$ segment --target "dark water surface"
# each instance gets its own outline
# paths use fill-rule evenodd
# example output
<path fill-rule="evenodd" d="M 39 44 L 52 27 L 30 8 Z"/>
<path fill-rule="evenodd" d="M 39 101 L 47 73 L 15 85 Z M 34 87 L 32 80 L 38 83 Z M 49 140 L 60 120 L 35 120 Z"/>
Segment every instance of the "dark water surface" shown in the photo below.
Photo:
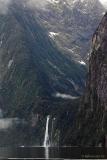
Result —
<path fill-rule="evenodd" d="M 47 160 L 45 159 L 54 160 L 61 160 L 82 159 L 87 159 L 89 158 L 98 159 L 96 158 L 101 159 L 107 158 L 106 155 L 105 150 L 102 148 L 97 148 L 91 149 L 93 148 L 82 149 L 75 147 L 51 147 L 47 148 L 41 147 L 23 147 L 15 148 L 9 147 L 7 148 L 0 148 L 0 159 L 4 160 L 5 159 L 34 159 L 43 160 L 41 159 Z"/>

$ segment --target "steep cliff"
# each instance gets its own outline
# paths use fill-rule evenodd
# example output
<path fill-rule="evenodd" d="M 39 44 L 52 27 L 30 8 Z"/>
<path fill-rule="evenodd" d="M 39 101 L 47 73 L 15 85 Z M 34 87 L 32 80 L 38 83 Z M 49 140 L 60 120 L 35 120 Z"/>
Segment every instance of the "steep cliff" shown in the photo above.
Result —
<path fill-rule="evenodd" d="M 80 108 L 79 113 L 76 120 L 75 126 L 72 131 L 68 133 L 68 136 L 72 135 L 71 136 L 71 144 L 76 145 L 88 146 L 92 146 L 105 145 L 104 141 L 106 136 L 107 130 L 107 81 L 107 13 L 106 13 L 93 36 L 92 43 L 92 51 L 89 63 L 89 71 L 87 83 L 86 91 L 82 101 L 82 104 Z"/>
<path fill-rule="evenodd" d="M 43 145 L 44 136 L 45 132 L 46 120 L 46 116 L 49 115 L 51 116 L 49 133 L 53 128 L 53 119 L 55 119 L 54 126 L 54 140 L 59 139 L 60 126 L 63 126 L 64 130 L 69 124 L 74 116 L 77 109 L 77 105 L 74 105 L 75 101 L 81 95 L 84 88 L 86 70 L 85 66 L 72 60 L 72 61 L 60 52 L 58 48 L 51 40 L 43 26 L 41 26 L 31 8 L 25 7 L 24 1 L 20 0 L 13 0 L 10 4 L 6 13 L 0 14 L 0 110 L 1 114 L 0 125 L 0 146 L 11 145 L 26 145 L 26 143 L 30 145 Z M 13 122 L 15 123 L 14 127 L 11 129 Z"/>

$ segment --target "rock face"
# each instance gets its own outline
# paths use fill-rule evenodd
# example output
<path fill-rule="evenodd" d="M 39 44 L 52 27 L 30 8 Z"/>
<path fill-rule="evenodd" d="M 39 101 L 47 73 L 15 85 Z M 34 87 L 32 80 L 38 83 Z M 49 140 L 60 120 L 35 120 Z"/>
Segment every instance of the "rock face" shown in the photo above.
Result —
<path fill-rule="evenodd" d="M 104 139 L 105 139 L 107 132 L 107 83 L 107 15 L 106 13 L 93 36 L 92 43 L 92 51 L 89 63 L 89 71 L 87 85 L 85 96 L 83 98 L 81 107 L 78 115 L 77 115 L 75 132 L 71 133 L 72 134 L 72 138 L 71 143 L 75 145 L 90 146 L 106 145 L 105 144 Z"/>
<path fill-rule="evenodd" d="M 94 107 L 95 107 L 93 103 L 94 100 L 93 95 L 97 98 L 98 101 L 95 102 L 97 102 L 96 104 L 103 106 L 104 110 L 107 111 L 107 37 L 107 13 L 102 20 L 100 24 L 93 37 L 92 43 L 93 47 L 92 55 L 90 59 L 89 77 L 88 83 L 90 94 L 89 92 L 91 104 L 92 109 L 91 107 L 92 111 Z"/>

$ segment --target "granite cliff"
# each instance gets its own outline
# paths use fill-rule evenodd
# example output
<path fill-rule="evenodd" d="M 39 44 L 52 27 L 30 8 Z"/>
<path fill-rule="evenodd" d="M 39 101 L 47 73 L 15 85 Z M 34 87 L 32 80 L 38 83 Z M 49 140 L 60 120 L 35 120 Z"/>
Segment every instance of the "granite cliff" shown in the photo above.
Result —
<path fill-rule="evenodd" d="M 91 56 L 89 62 L 89 70 L 87 84 L 85 94 L 81 101 L 81 106 L 77 115 L 77 119 L 75 121 L 75 126 L 72 130 L 68 132 L 67 137 L 71 136 L 70 139 L 68 137 L 67 139 L 70 143 L 74 145 L 87 146 L 104 146 L 106 142 L 105 142 L 107 131 L 107 125 L 106 127 L 107 119 L 107 13 L 106 13 L 93 36 L 92 41 L 92 49 Z"/>

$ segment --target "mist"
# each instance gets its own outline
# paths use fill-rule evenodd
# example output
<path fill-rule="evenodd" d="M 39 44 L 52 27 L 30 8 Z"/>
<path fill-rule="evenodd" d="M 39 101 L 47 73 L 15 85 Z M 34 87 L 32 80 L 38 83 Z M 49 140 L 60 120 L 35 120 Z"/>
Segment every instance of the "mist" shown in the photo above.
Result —
<path fill-rule="evenodd" d="M 24 3 L 27 7 L 36 8 L 42 9 L 46 9 L 46 5 L 50 2 L 51 3 L 55 1 L 53 0 L 0 0 L 0 13 L 4 14 L 7 13 L 8 9 L 8 7 L 12 1 L 17 1 L 17 3 L 20 2 L 18 3 L 23 2 L 24 2 Z M 99 0 L 104 7 L 107 8 L 107 0 Z"/>
<path fill-rule="evenodd" d="M 11 0 L 0 0 L 0 14 L 6 14 L 8 10 L 8 7 L 11 2 Z"/>
<path fill-rule="evenodd" d="M 0 0 L 0 14 L 6 14 L 8 11 L 9 6 L 12 2 L 13 1 L 17 1 L 17 3 L 24 2 L 24 3 L 27 7 L 34 8 L 45 9 L 46 5 L 50 2 L 52 1 L 50 0 Z"/>
<path fill-rule="evenodd" d="M 11 127 L 12 127 L 12 119 L 0 119 L 0 130 L 7 129 Z"/>

